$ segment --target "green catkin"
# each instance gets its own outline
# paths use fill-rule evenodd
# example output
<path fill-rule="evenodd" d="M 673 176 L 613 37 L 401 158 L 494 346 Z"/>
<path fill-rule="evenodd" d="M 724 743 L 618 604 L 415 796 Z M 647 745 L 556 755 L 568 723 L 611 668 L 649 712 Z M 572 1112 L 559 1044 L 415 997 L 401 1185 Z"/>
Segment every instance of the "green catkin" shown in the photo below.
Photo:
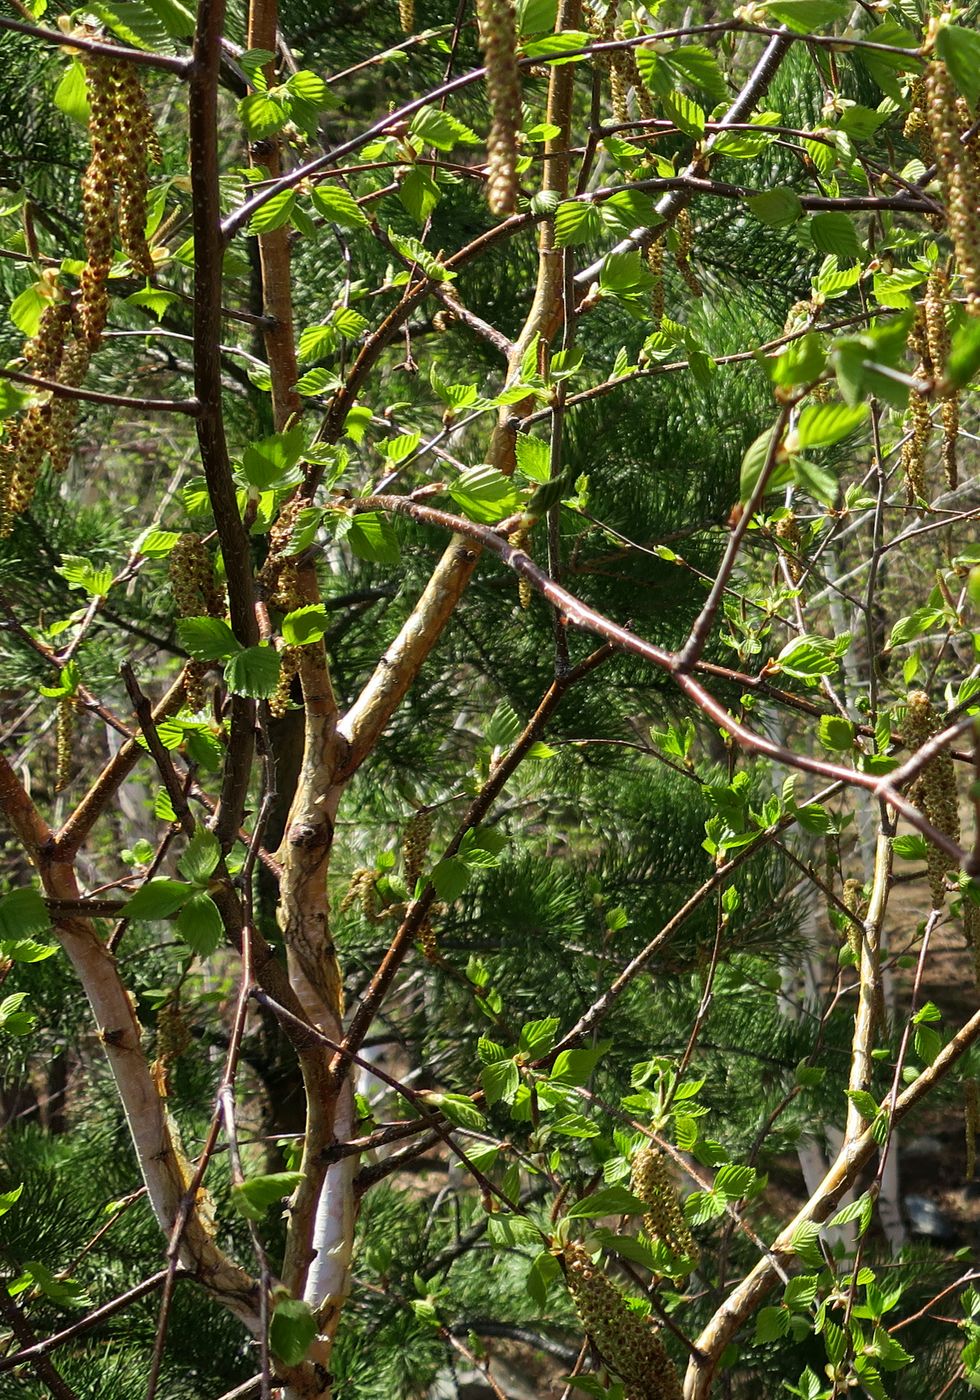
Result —
<path fill-rule="evenodd" d="M 62 696 L 59 701 L 57 716 L 56 737 L 56 763 L 55 792 L 59 793 L 65 789 L 70 782 L 76 714 L 76 702 L 74 696 Z"/>
<path fill-rule="evenodd" d="M 933 825 L 953 840 L 958 840 L 960 831 L 954 764 L 948 750 L 943 749 L 927 763 L 910 786 L 909 796 Z M 913 754 L 943 727 L 928 696 L 923 691 L 911 691 L 908 697 L 903 736 L 906 745 Z M 953 867 L 953 859 L 930 842 L 926 856 L 933 909 L 941 909 L 945 902 L 946 873 Z"/>
<path fill-rule="evenodd" d="M 430 809 L 422 808 L 413 815 L 405 828 L 402 845 L 402 856 L 405 881 L 410 899 L 414 898 L 415 887 L 423 875 L 426 865 L 434 819 L 434 814 Z"/>
<path fill-rule="evenodd" d="M 623 1380 L 626 1400 L 682 1400 L 682 1391 L 676 1369 L 649 1318 L 630 1308 L 625 1297 L 593 1262 L 587 1250 L 578 1241 L 565 1245 L 563 1253 L 567 1285 L 583 1327 L 605 1364 Z"/>
<path fill-rule="evenodd" d="M 516 14 L 512 0 L 476 0 L 479 25 L 479 42 L 486 65 L 486 85 L 491 111 L 491 121 L 487 150 L 488 167 L 487 196 L 491 212 L 499 217 L 514 213 L 518 190 L 517 168 L 518 158 L 518 134 L 521 122 L 521 86 L 516 54 L 517 45 Z"/>
<path fill-rule="evenodd" d="M 932 419 L 927 399 L 914 388 L 909 389 L 906 420 L 907 435 L 902 447 L 901 464 L 906 490 L 906 504 L 911 508 L 926 497 L 926 454 L 932 430 Z M 924 308 L 919 308 L 908 338 L 909 348 L 919 357 L 921 374 L 931 378 L 932 366 L 929 350 L 927 319 Z"/>
<path fill-rule="evenodd" d="M 961 143 L 961 111 L 958 105 L 954 82 L 945 64 L 935 60 L 927 64 L 924 77 L 928 121 L 934 149 L 938 177 L 945 199 L 949 235 L 955 249 L 957 269 L 962 280 L 968 314 L 980 315 L 980 176 L 974 151 Z"/>
<path fill-rule="evenodd" d="M 382 921 L 378 911 L 376 883 L 380 873 L 374 868 L 359 867 L 353 871 L 348 887 L 341 901 L 340 912 L 344 913 L 356 905 L 360 907 L 361 912 L 368 921 L 375 924 Z"/>
<path fill-rule="evenodd" d="M 692 1260 L 692 1267 L 698 1260 L 700 1251 L 684 1218 L 671 1175 L 667 1155 L 653 1146 L 643 1146 L 634 1154 L 631 1166 L 631 1192 L 648 1206 L 643 1218 L 645 1231 L 650 1240 L 658 1240 L 674 1254 Z"/>
<path fill-rule="evenodd" d="M 975 1077 L 970 1077 L 963 1080 L 965 1139 L 965 1176 L 967 1181 L 971 1181 L 974 1177 L 976 1169 L 976 1146 L 977 1136 L 980 1131 L 980 1085 Z"/>

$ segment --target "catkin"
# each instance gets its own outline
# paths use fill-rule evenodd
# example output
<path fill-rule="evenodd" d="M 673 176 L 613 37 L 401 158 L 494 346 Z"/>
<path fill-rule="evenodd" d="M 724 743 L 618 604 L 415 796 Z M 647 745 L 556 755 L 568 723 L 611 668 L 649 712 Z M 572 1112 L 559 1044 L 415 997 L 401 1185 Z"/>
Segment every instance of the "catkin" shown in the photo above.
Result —
<path fill-rule="evenodd" d="M 926 764 L 910 786 L 909 797 L 922 811 L 930 823 L 953 840 L 958 840 L 960 831 L 954 765 L 948 750 L 943 749 Z M 935 713 L 930 698 L 922 691 L 909 692 L 903 735 L 906 746 L 914 753 L 941 729 L 941 722 Z M 926 858 L 933 909 L 941 909 L 945 901 L 946 874 L 954 865 L 952 858 L 930 842 Z"/>
<path fill-rule="evenodd" d="M 189 532 L 179 538 L 170 554 L 169 563 L 169 579 L 178 617 L 214 616 L 222 617 L 225 610 L 223 594 L 216 582 L 211 558 L 201 537 L 197 533 Z M 208 698 L 207 689 L 208 663 L 193 660 L 186 663 L 184 669 L 184 690 L 187 707 L 196 714 L 206 707 Z"/>
<path fill-rule="evenodd" d="M 971 1181 L 975 1175 L 976 1165 L 976 1144 L 977 1136 L 980 1131 L 980 1085 L 974 1076 L 963 1080 L 966 1161 L 965 1166 L 966 1181 Z"/>
<path fill-rule="evenodd" d="M 929 368 L 934 382 L 941 382 L 944 375 L 950 343 L 946 312 L 950 294 L 948 274 L 942 268 L 932 270 L 927 283 L 923 306 L 925 315 L 926 342 L 929 356 Z M 958 477 L 957 444 L 959 429 L 959 410 L 958 397 L 955 390 L 946 390 L 941 394 L 942 460 L 947 487 L 951 490 L 955 489 Z"/>
<path fill-rule="evenodd" d="M 798 521 L 793 513 L 788 513 L 776 523 L 775 532 L 781 555 L 785 560 L 788 574 L 793 584 L 799 584 L 804 572 L 799 558 L 802 541 Z"/>
<path fill-rule="evenodd" d="M 858 919 L 863 924 L 868 912 L 868 901 L 864 894 L 862 882 L 852 878 L 844 881 L 842 900 L 846 908 L 855 918 L 847 920 L 845 931 L 847 942 L 856 964 L 860 965 L 862 937 L 862 931 L 853 920 Z"/>
<path fill-rule="evenodd" d="M 948 231 L 956 254 L 957 269 L 962 280 L 967 309 L 970 314 L 980 314 L 980 174 L 974 152 L 960 141 L 962 113 L 958 104 L 953 79 L 944 63 L 934 60 L 927 64 L 924 77 L 928 121 L 934 149 L 937 172 L 946 203 Z"/>
<path fill-rule="evenodd" d="M 651 291 L 651 318 L 655 327 L 661 327 L 665 311 L 664 259 L 666 240 L 663 230 L 648 246 L 646 256 L 649 269 L 654 279 Z"/>
<path fill-rule="evenodd" d="M 300 657 L 299 647 L 284 646 L 280 652 L 280 671 L 277 687 L 269 702 L 270 713 L 275 718 L 281 718 L 290 710 L 292 682 L 299 669 Z"/>
<path fill-rule="evenodd" d="M 520 75 L 516 58 L 517 38 L 515 9 L 512 0 L 476 0 L 479 25 L 479 41 L 486 65 L 486 85 L 491 111 L 491 123 L 487 146 L 488 168 L 487 196 L 491 212 L 499 217 L 514 213 L 518 190 L 517 170 L 518 152 L 517 140 L 521 121 L 521 98 Z"/>
<path fill-rule="evenodd" d="M 679 272 L 692 294 L 696 297 L 703 296 L 703 289 L 690 264 L 690 256 L 694 243 L 694 229 L 690 211 L 683 207 L 677 216 L 675 228 L 677 237 L 675 255 L 675 262 Z"/>
<path fill-rule="evenodd" d="M 67 695 L 60 698 L 58 707 L 56 733 L 56 766 L 55 791 L 59 793 L 67 787 L 70 781 L 73 749 L 72 743 L 74 735 L 76 715 L 76 702 L 74 696 Z"/>
<path fill-rule="evenodd" d="M 643 1218 L 645 1232 L 650 1239 L 660 1241 L 674 1254 L 697 1262 L 700 1251 L 684 1218 L 672 1179 L 666 1154 L 653 1146 L 643 1146 L 635 1153 L 631 1165 L 631 1192 L 648 1206 Z"/>
<path fill-rule="evenodd" d="M 909 388 L 906 417 L 907 431 L 902 449 L 901 464 L 906 490 L 906 503 L 911 508 L 926 497 L 926 454 L 932 430 L 932 419 L 928 402 L 916 388 Z M 920 306 L 908 338 L 909 348 L 919 357 L 921 373 L 931 378 L 932 368 L 926 311 Z"/>
<path fill-rule="evenodd" d="M 530 608 L 534 590 L 528 580 L 522 574 L 519 575 L 518 590 L 519 603 L 522 610 L 526 611 Z M 526 552 L 526 548 L 530 535 L 530 529 L 526 526 L 520 526 L 508 536 L 507 543 L 513 548 Z"/>
<path fill-rule="evenodd" d="M 414 898 L 414 890 L 425 869 L 434 819 L 432 809 L 422 808 L 413 815 L 405 829 L 402 845 L 402 857 L 405 881 L 410 898 Z"/>
<path fill-rule="evenodd" d="M 583 1327 L 604 1361 L 623 1380 L 626 1400 L 682 1400 L 682 1391 L 676 1369 L 650 1320 L 630 1308 L 625 1297 L 593 1262 L 584 1245 L 571 1241 L 563 1251 L 567 1284 Z"/>
<path fill-rule="evenodd" d="M 371 923 L 377 923 L 381 921 L 378 912 L 376 883 L 379 872 L 374 868 L 359 867 L 353 871 L 348 887 L 341 901 L 340 913 L 346 912 L 355 905 L 359 906 L 364 917 Z"/>
<path fill-rule="evenodd" d="M 399 0 L 398 6 L 399 14 L 399 19 L 402 31 L 406 34 L 413 34 L 415 26 L 415 7 L 414 0 Z"/>

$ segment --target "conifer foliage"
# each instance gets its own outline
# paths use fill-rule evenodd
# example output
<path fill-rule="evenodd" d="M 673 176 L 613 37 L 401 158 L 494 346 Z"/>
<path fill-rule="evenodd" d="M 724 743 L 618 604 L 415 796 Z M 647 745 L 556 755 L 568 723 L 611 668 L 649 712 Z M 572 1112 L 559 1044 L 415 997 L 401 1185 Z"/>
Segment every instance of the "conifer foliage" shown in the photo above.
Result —
<path fill-rule="evenodd" d="M 733 9 L 613 0 L 403 0 L 309 8 L 289 0 L 107 0 L 82 13 L 31 0 L 0 18 L 0 614 L 0 1068 L 0 1394 L 66 1400 L 334 1400 L 469 1394 L 606 1395 L 618 1400 L 967 1396 L 980 1386 L 980 1298 L 965 1207 L 976 1162 L 980 943 L 980 571 L 976 380 L 980 367 L 980 44 L 973 7 L 766 0 Z M 920 1151 L 939 1135 L 943 1150 L 923 1179 Z"/>

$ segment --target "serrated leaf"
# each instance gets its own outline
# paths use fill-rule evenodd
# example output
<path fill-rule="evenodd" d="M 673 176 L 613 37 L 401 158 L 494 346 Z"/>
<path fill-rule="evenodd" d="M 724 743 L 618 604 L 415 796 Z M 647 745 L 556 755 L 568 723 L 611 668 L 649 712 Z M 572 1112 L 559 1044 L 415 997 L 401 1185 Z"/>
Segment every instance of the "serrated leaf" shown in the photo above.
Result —
<path fill-rule="evenodd" d="M 300 1171 L 286 1171 L 253 1177 L 233 1186 L 231 1196 L 233 1205 L 245 1217 L 254 1221 L 261 1220 L 269 1208 L 293 1193 L 305 1177 Z"/>
<path fill-rule="evenodd" d="M 582 245 L 597 237 L 602 231 L 602 221 L 599 211 L 594 205 L 579 201 L 567 201 L 559 204 L 554 217 L 554 238 L 556 247 L 573 247 Z"/>
<path fill-rule="evenodd" d="M 980 34 L 975 30 L 952 24 L 941 24 L 937 30 L 935 45 L 936 56 L 946 64 L 955 83 L 971 106 L 975 106 L 980 95 Z"/>
<path fill-rule="evenodd" d="M 807 406 L 801 411 L 796 430 L 796 439 L 800 450 L 830 446 L 840 441 L 863 425 L 868 415 L 868 406 L 862 403 L 853 406 L 828 404 Z"/>
<path fill-rule="evenodd" d="M 809 221 L 808 230 L 811 241 L 819 251 L 852 260 L 858 258 L 862 251 L 856 228 L 851 218 L 844 212 L 827 212 L 814 215 Z"/>
<path fill-rule="evenodd" d="M 481 1084 L 489 1107 L 499 1102 L 512 1102 L 520 1083 L 520 1073 L 517 1065 L 512 1058 L 505 1058 L 485 1065 L 481 1073 Z"/>
<path fill-rule="evenodd" d="M 512 480 L 497 469 L 487 464 L 482 464 L 465 469 L 449 488 L 449 494 L 468 518 L 481 523 L 496 523 L 519 508 L 521 501 Z"/>
<path fill-rule="evenodd" d="M 392 565 L 397 565 L 400 559 L 400 547 L 392 524 L 385 516 L 372 512 L 365 512 L 351 518 L 344 537 L 355 555 L 370 562 Z"/>
<path fill-rule="evenodd" d="M 288 645 L 305 645 L 319 641 L 329 629 L 329 617 L 324 606 L 320 604 L 311 604 L 292 611 L 285 616 L 282 623 L 282 634 L 284 642 Z"/>
<path fill-rule="evenodd" d="M 50 929 L 50 920 L 46 906 L 38 891 L 28 885 L 11 891 L 0 900 L 0 940 L 24 940 Z"/>
<path fill-rule="evenodd" d="M 794 190 L 787 187 L 775 187 L 775 188 L 747 198 L 746 203 L 751 213 L 761 222 L 772 227 L 786 227 L 798 221 L 802 216 L 803 211 L 800 199 Z"/>
<path fill-rule="evenodd" d="M 204 891 L 197 891 L 185 902 L 176 919 L 176 930 L 185 943 L 201 958 L 206 958 L 220 946 L 224 932 L 223 922 L 220 913 L 211 896 Z"/>
<path fill-rule="evenodd" d="M 539 1020 L 527 1022 L 521 1027 L 518 1048 L 521 1053 L 534 1058 L 545 1055 L 552 1047 L 560 1024 L 559 1017 L 549 1017 Z"/>
<path fill-rule="evenodd" d="M 477 1108 L 470 1097 L 461 1094 L 432 1091 L 423 1091 L 418 1095 L 426 1105 L 442 1113 L 450 1122 L 459 1127 L 479 1131 L 485 1127 L 485 1120 L 482 1113 Z"/>
<path fill-rule="evenodd" d="M 316 1319 L 309 1305 L 301 1299 L 288 1298 L 276 1303 L 269 1326 L 269 1344 L 271 1351 L 288 1366 L 300 1366 L 317 1334 Z"/>
<path fill-rule="evenodd" d="M 322 184 L 314 187 L 312 191 L 312 200 L 319 213 L 330 222 L 335 223 L 340 227 L 355 231 L 370 227 L 370 221 L 348 190 L 331 184 Z"/>
<path fill-rule="evenodd" d="M 54 94 L 54 102 L 58 109 L 75 122 L 84 127 L 88 125 L 90 113 L 84 69 L 79 59 L 73 59 L 60 80 Z"/>
<path fill-rule="evenodd" d="M 702 107 L 680 91 L 674 90 L 662 95 L 661 102 L 664 110 L 680 131 L 700 141 L 704 136 L 706 116 Z"/>
<path fill-rule="evenodd" d="M 204 661 L 224 660 L 240 650 L 240 646 L 229 624 L 222 619 L 201 616 L 178 619 L 177 632 L 181 644 L 195 660 Z"/>
<path fill-rule="evenodd" d="M 596 1218 L 609 1215 L 643 1215 L 648 1209 L 648 1205 L 630 1192 L 626 1187 L 617 1185 L 607 1187 L 574 1203 L 565 1213 L 567 1219 L 583 1219 Z"/>
<path fill-rule="evenodd" d="M 224 668 L 224 676 L 229 689 L 232 693 L 258 698 L 269 698 L 276 692 L 279 683 L 280 669 L 280 659 L 275 649 L 267 645 L 256 645 L 239 651 L 228 660 Z"/>
<path fill-rule="evenodd" d="M 221 855 L 220 844 L 216 836 L 205 828 L 199 827 L 192 836 L 184 853 L 178 862 L 178 869 L 185 878 L 195 884 L 204 885 L 217 868 Z"/>
<path fill-rule="evenodd" d="M 124 906 L 123 913 L 127 919 L 157 920 L 170 917 L 182 907 L 194 892 L 192 885 L 177 880 L 161 877 L 149 881 L 133 894 Z"/>

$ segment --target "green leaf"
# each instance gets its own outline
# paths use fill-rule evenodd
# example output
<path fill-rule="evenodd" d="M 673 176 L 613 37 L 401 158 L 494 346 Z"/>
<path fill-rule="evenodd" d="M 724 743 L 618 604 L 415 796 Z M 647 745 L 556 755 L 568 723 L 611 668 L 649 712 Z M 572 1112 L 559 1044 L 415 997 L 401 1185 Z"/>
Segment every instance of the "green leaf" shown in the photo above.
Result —
<path fill-rule="evenodd" d="M 877 1116 L 879 1107 L 875 1098 L 869 1093 L 863 1090 L 847 1090 L 846 1095 L 858 1110 L 862 1117 L 870 1123 Z"/>
<path fill-rule="evenodd" d="M 751 498 L 761 475 L 765 469 L 776 430 L 775 425 L 758 436 L 745 452 L 740 468 L 740 499 L 744 504 Z M 779 462 L 778 457 L 783 448 L 778 448 L 776 465 L 770 471 L 766 487 L 767 493 L 786 485 L 792 478 L 791 467 L 787 461 Z"/>
<path fill-rule="evenodd" d="M 259 644 L 239 651 L 226 662 L 224 674 L 229 690 L 233 693 L 258 698 L 270 698 L 278 687 L 280 672 L 280 658 L 272 646 Z"/>
<path fill-rule="evenodd" d="M 547 1308 L 549 1288 L 562 1277 L 561 1270 L 556 1257 L 549 1251 L 545 1250 L 538 1254 L 532 1262 L 526 1278 L 527 1291 L 533 1302 L 541 1309 Z"/>
<path fill-rule="evenodd" d="M 854 745 L 856 729 L 853 723 L 840 717 L 826 715 L 821 717 L 818 728 L 818 736 L 822 745 L 830 751 L 843 752 L 850 751 Z"/>
<path fill-rule="evenodd" d="M 20 1037 L 30 1034 L 37 1026 L 37 1015 L 23 1006 L 28 994 L 24 991 L 8 995 L 0 1003 L 0 1032 L 16 1037 Z"/>
<path fill-rule="evenodd" d="M 329 617 L 323 604 L 310 604 L 289 612 L 284 618 L 282 624 L 282 636 L 287 645 L 305 645 L 319 641 L 329 629 Z"/>
<path fill-rule="evenodd" d="M 201 616 L 178 619 L 177 632 L 181 644 L 195 660 L 203 661 L 224 660 L 240 650 L 240 646 L 229 624 L 222 619 Z"/>
<path fill-rule="evenodd" d="M 772 21 L 785 25 L 795 32 L 804 33 L 818 31 L 825 28 L 846 15 L 849 7 L 845 0 L 769 0 L 765 8 Z"/>
<path fill-rule="evenodd" d="M 774 358 L 764 357 L 763 362 L 773 383 L 782 386 L 793 386 L 814 382 L 826 368 L 826 355 L 821 338 L 817 333 L 810 331 L 784 348 Z"/>
<path fill-rule="evenodd" d="M 426 144 L 447 152 L 460 145 L 481 145 L 481 138 L 470 128 L 449 113 L 427 105 L 414 114 L 410 126 L 410 134 L 419 138 Z"/>
<path fill-rule="evenodd" d="M 185 943 L 200 957 L 206 958 L 220 946 L 224 931 L 221 915 L 211 896 L 202 890 L 192 894 L 183 906 L 176 920 L 176 930 Z"/>
<path fill-rule="evenodd" d="M 850 260 L 858 258 L 861 254 L 862 250 L 857 231 L 851 218 L 844 212 L 829 212 L 814 215 L 809 222 L 808 231 L 812 243 L 819 251 Z"/>
<path fill-rule="evenodd" d="M 476 1107 L 470 1097 L 461 1094 L 432 1091 L 421 1091 L 419 1097 L 427 1106 L 440 1112 L 454 1125 L 471 1130 L 480 1131 L 485 1127 L 485 1118 Z"/>
<path fill-rule="evenodd" d="M 297 198 L 295 191 L 287 189 L 272 197 L 253 213 L 249 227 L 249 232 L 255 234 L 267 233 L 284 226 L 290 221 Z"/>
<path fill-rule="evenodd" d="M 521 1053 L 533 1058 L 537 1058 L 548 1053 L 552 1047 L 560 1024 L 559 1017 L 551 1017 L 525 1023 L 521 1028 L 518 1048 Z"/>
<path fill-rule="evenodd" d="M 0 419 L 6 418 L 17 412 L 26 405 L 30 397 L 30 393 L 19 389 L 10 381 L 0 379 Z"/>
<path fill-rule="evenodd" d="M 520 718 L 507 702 L 503 701 L 493 711 L 484 729 L 484 737 L 492 749 L 510 748 L 521 732 L 523 727 Z"/>
<path fill-rule="evenodd" d="M 516 455 L 518 468 L 525 477 L 537 483 L 543 483 L 549 480 L 551 467 L 550 456 L 550 446 L 547 441 L 519 432 L 516 437 Z"/>
<path fill-rule="evenodd" d="M 135 892 L 126 903 L 123 910 L 124 916 L 128 919 L 156 920 L 170 917 L 183 906 L 194 892 L 193 887 L 189 884 L 169 878 L 157 878 L 148 882 Z"/>
<path fill-rule="evenodd" d="M 648 1209 L 648 1205 L 630 1192 L 626 1187 L 616 1185 L 607 1187 L 574 1203 L 565 1214 L 567 1219 L 585 1219 L 613 1215 L 643 1215 Z"/>
<path fill-rule="evenodd" d="M 164 558 L 168 556 L 180 538 L 178 532 L 166 531 L 158 529 L 148 529 L 137 541 L 138 552 L 146 558 Z"/>
<path fill-rule="evenodd" d="M 721 68 L 713 53 L 702 44 L 690 44 L 674 49 L 667 57 L 668 64 L 673 68 L 680 71 L 693 85 L 701 90 L 715 103 L 725 102 L 729 96 L 728 86 Z"/>
<path fill-rule="evenodd" d="M 351 231 L 356 231 L 370 227 L 370 221 L 351 194 L 345 189 L 332 185 L 323 184 L 315 187 L 312 192 L 312 200 L 319 213 L 330 222 Z"/>
<path fill-rule="evenodd" d="M 430 872 L 430 878 L 440 900 L 450 903 L 459 897 L 465 889 L 470 877 L 469 867 L 456 856 L 442 858 Z"/>
<path fill-rule="evenodd" d="M 609 1042 L 604 1042 L 594 1047 L 566 1050 L 559 1053 L 549 1074 L 549 1083 L 583 1086 L 588 1082 L 599 1060 L 609 1047 Z"/>
<path fill-rule="evenodd" d="M 0 1216 L 6 1214 L 16 1203 L 20 1199 L 25 1185 L 22 1183 L 17 1186 L 7 1191 L 0 1192 Z"/>
<path fill-rule="evenodd" d="M 250 1178 L 232 1187 L 231 1197 L 233 1205 L 246 1218 L 257 1222 L 262 1220 L 269 1208 L 293 1193 L 305 1177 L 300 1171 L 284 1171 Z"/>
<path fill-rule="evenodd" d="M 742 1198 L 755 1184 L 758 1178 L 755 1170 L 747 1166 L 728 1163 L 719 1168 L 713 1184 L 713 1192 L 727 1201 L 734 1201 Z"/>
<path fill-rule="evenodd" d="M 221 849 L 217 837 L 206 828 L 200 827 L 193 833 L 186 850 L 178 863 L 179 872 L 189 881 L 198 885 L 204 885 L 216 869 L 221 857 Z"/>
<path fill-rule="evenodd" d="M 512 1102 L 520 1084 L 520 1073 L 517 1065 L 511 1057 L 485 1065 L 481 1073 L 481 1084 L 489 1107 L 499 1102 Z"/>
<path fill-rule="evenodd" d="M 554 232 L 555 246 L 560 248 L 579 246 L 596 238 L 602 231 L 602 221 L 599 210 L 592 204 L 576 201 L 567 201 L 559 204 L 554 216 Z"/>
<path fill-rule="evenodd" d="M 398 193 L 400 201 L 408 214 L 420 225 L 424 225 L 429 216 L 439 202 L 441 195 L 440 187 L 426 168 L 414 164 L 408 170 L 400 182 Z"/>
<path fill-rule="evenodd" d="M 759 1344 L 774 1341 L 786 1335 L 789 1330 L 791 1319 L 791 1315 L 787 1308 L 776 1306 L 768 1306 L 761 1309 L 756 1320 L 754 1343 Z"/>
<path fill-rule="evenodd" d="M 850 635 L 846 634 L 830 639 L 815 635 L 803 635 L 793 639 L 784 646 L 776 658 L 779 667 L 788 674 L 801 679 L 810 680 L 826 675 L 832 675 L 837 671 L 840 658 L 850 644 Z"/>
<path fill-rule="evenodd" d="M 26 338 L 32 338 L 36 333 L 40 323 L 41 317 L 49 302 L 40 289 L 40 284 L 33 284 L 20 293 L 12 302 L 9 309 L 10 319 Z"/>
<path fill-rule="evenodd" d="M 796 442 L 799 450 L 825 447 L 837 443 L 862 426 L 868 416 L 868 406 L 862 403 L 849 407 L 845 405 L 814 405 L 806 407 L 801 411 L 796 428 Z"/>
<path fill-rule="evenodd" d="M 309 1305 L 304 1300 L 288 1298 L 277 1303 L 269 1325 L 269 1346 L 273 1353 L 288 1366 L 300 1366 L 317 1334 L 317 1321 Z"/>
<path fill-rule="evenodd" d="M 662 95 L 661 101 L 666 114 L 682 132 L 700 141 L 704 136 L 706 116 L 702 107 L 679 91 L 675 90 Z"/>
<path fill-rule="evenodd" d="M 262 140 L 280 131 L 287 121 L 289 114 L 287 105 L 279 99 L 266 92 L 256 92 L 245 97 L 239 104 L 239 114 L 248 136 L 252 140 Z"/>
<path fill-rule="evenodd" d="M 84 127 L 88 126 L 90 113 L 84 69 L 79 59 L 73 59 L 60 80 L 54 94 L 54 102 L 58 109 L 75 122 Z"/>
<path fill-rule="evenodd" d="M 19 940 L 31 938 L 35 934 L 46 932 L 50 929 L 50 920 L 45 903 L 36 889 L 28 885 L 10 892 L 0 900 L 0 940 Z"/>
<path fill-rule="evenodd" d="M 912 860 L 926 860 L 929 847 L 924 837 L 917 834 L 905 834 L 894 837 L 892 843 L 895 854 L 901 858 Z"/>
<path fill-rule="evenodd" d="M 180 299 L 174 294 L 157 288 L 146 288 L 131 294 L 125 298 L 126 304 L 135 306 L 149 311 L 159 323 L 163 316 Z"/>
<path fill-rule="evenodd" d="M 55 571 L 65 578 L 70 587 L 81 589 L 93 597 L 105 596 L 111 587 L 114 575 L 113 571 L 108 565 L 98 568 L 84 557 L 66 554 L 62 556 L 62 564 L 56 567 Z"/>
<path fill-rule="evenodd" d="M 496 468 L 485 464 L 466 468 L 449 488 L 449 494 L 468 518 L 481 523 L 495 523 L 517 510 L 522 503 L 512 481 Z"/>
<path fill-rule="evenodd" d="M 355 555 L 370 562 L 397 566 L 400 560 L 400 547 L 392 523 L 385 517 L 373 512 L 365 512 L 351 518 L 344 537 Z"/>
<path fill-rule="evenodd" d="M 954 24 L 941 24 L 937 32 L 935 46 L 936 56 L 946 64 L 955 83 L 971 106 L 975 106 L 980 95 L 980 34 L 974 29 L 968 29 Z"/>
<path fill-rule="evenodd" d="M 775 188 L 747 198 L 746 203 L 751 213 L 761 222 L 773 227 L 781 227 L 788 226 L 798 221 L 802 216 L 803 211 L 800 199 L 794 190 L 787 187 L 775 187 Z"/>
<path fill-rule="evenodd" d="M 964 318 L 952 333 L 950 348 L 946 363 L 943 383 L 955 389 L 966 387 L 980 369 L 980 318 L 971 316 Z"/>

